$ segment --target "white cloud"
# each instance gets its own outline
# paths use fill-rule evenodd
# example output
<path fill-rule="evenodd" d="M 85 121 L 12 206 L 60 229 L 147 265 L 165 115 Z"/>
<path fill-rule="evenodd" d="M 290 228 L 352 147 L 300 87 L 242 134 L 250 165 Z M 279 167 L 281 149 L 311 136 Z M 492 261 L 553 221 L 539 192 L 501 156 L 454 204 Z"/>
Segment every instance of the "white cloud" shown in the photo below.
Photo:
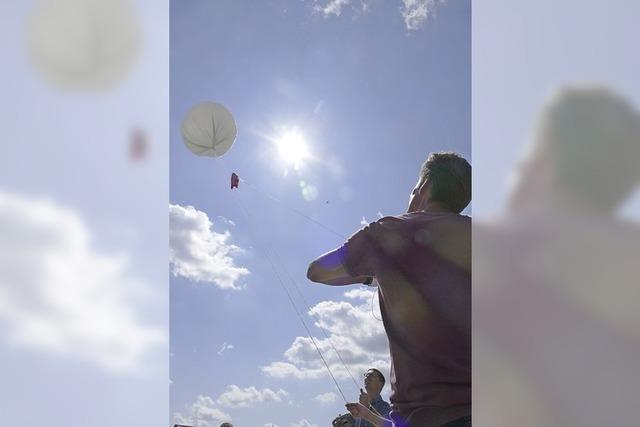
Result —
<path fill-rule="evenodd" d="M 321 326 L 330 337 L 314 338 L 332 372 L 336 378 L 341 380 L 350 379 L 352 375 L 356 381 L 360 381 L 360 375 L 370 367 L 377 367 L 385 372 L 389 366 L 389 355 L 388 344 L 382 323 L 373 317 L 371 303 L 374 291 L 359 288 L 346 292 L 345 297 L 354 301 L 323 301 L 311 308 L 308 314 L 314 318 L 316 326 Z M 315 379 L 327 377 L 328 373 L 311 339 L 306 336 L 298 336 L 284 353 L 284 360 L 275 361 L 261 368 L 264 374 L 276 378 L 294 378 L 302 380 Z M 379 313 L 376 297 L 373 309 Z M 335 353 L 334 346 L 339 355 Z"/>
<path fill-rule="evenodd" d="M 291 427 L 318 427 L 317 424 L 313 424 L 307 420 L 305 419 L 303 419 L 299 421 L 291 424 Z"/>
<path fill-rule="evenodd" d="M 344 7 L 349 6 L 352 2 L 352 0 L 330 0 L 326 2 L 319 2 L 318 0 L 314 0 L 314 4 L 313 9 L 315 13 L 321 13 L 326 16 L 333 15 L 340 16 Z"/>
<path fill-rule="evenodd" d="M 447 0 L 402 0 L 403 5 L 401 9 L 401 13 L 407 29 L 410 30 L 416 30 L 420 29 L 428 17 L 433 11 L 436 6 L 441 3 L 443 3 Z"/>
<path fill-rule="evenodd" d="M 291 377 L 303 380 L 306 379 L 315 379 L 323 377 L 326 373 L 324 367 L 318 368 L 300 368 L 292 363 L 284 362 L 273 362 L 267 366 L 262 367 L 262 371 L 267 375 L 274 378 L 286 378 Z"/>
<path fill-rule="evenodd" d="M 236 224 L 234 221 L 227 218 L 223 216 L 218 216 L 218 219 L 224 223 L 230 226 L 234 227 Z"/>
<path fill-rule="evenodd" d="M 280 427 L 276 424 L 272 423 L 266 423 L 262 426 L 265 427 Z"/>
<path fill-rule="evenodd" d="M 344 293 L 345 297 L 351 299 L 358 300 L 369 301 L 370 299 L 375 297 L 375 291 L 363 288 L 354 288 Z M 379 306 L 376 303 L 373 308 L 379 311 Z"/>
<path fill-rule="evenodd" d="M 333 392 L 326 392 L 328 393 L 323 393 L 316 396 L 314 399 L 322 404 L 327 404 L 334 403 L 337 399 L 337 394 Z"/>
<path fill-rule="evenodd" d="M 288 393 L 284 390 L 280 389 L 275 391 L 268 388 L 258 389 L 256 387 L 252 386 L 243 389 L 235 385 L 229 385 L 223 393 L 218 398 L 216 402 L 221 406 L 232 407 L 251 407 L 258 403 L 267 402 L 281 402 L 283 398 L 287 397 Z"/>
<path fill-rule="evenodd" d="M 437 5 L 445 2 L 448 0 L 402 0 L 402 4 L 400 9 L 401 15 L 404 20 L 407 30 L 416 30 L 420 29 L 426 20 L 433 12 Z M 370 4 L 370 0 L 361 0 L 357 1 L 349 0 L 333 0 L 325 1 L 313 0 L 313 12 L 322 14 L 324 17 L 335 16 L 340 16 L 345 8 L 349 7 L 357 16 L 369 10 Z"/>
<path fill-rule="evenodd" d="M 174 419 L 176 423 L 189 425 L 195 427 L 217 427 L 222 423 L 231 421 L 230 415 L 217 408 L 216 408 L 214 400 L 208 396 L 199 395 L 194 403 L 186 407 L 186 414 L 178 413 L 174 413 Z"/>
<path fill-rule="evenodd" d="M 198 210 L 191 206 L 170 205 L 170 259 L 173 274 L 178 275 L 197 282 L 206 282 L 214 284 L 223 289 L 240 289 L 239 280 L 250 272 L 245 268 L 237 267 L 232 256 L 241 252 L 240 248 L 229 243 L 230 233 L 227 231 L 223 233 L 218 233 L 212 230 L 213 225 L 206 213 Z"/>
<path fill-rule="evenodd" d="M 129 273 L 129 260 L 126 254 L 105 254 L 93 247 L 91 232 L 77 212 L 53 202 L 0 191 L 0 302 L 0 321 L 10 343 L 19 347 L 43 351 L 59 356 L 85 360 L 111 372 L 129 372 L 143 370 L 149 349 L 167 340 L 164 333 L 160 328 L 143 323 L 137 314 L 143 308 L 151 293 L 149 285 Z"/>
<path fill-rule="evenodd" d="M 217 353 L 218 355 L 222 355 L 225 351 L 230 350 L 234 348 L 234 346 L 235 345 L 224 342 L 222 346 L 218 352 Z"/>

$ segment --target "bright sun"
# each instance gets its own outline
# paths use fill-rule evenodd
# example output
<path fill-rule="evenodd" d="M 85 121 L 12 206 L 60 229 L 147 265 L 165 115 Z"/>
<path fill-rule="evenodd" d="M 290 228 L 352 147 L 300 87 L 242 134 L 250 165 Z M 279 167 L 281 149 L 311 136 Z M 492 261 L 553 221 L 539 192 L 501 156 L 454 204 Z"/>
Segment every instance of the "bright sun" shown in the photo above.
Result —
<path fill-rule="evenodd" d="M 293 166 L 297 169 L 301 167 L 306 159 L 310 156 L 306 142 L 303 135 L 298 130 L 290 130 L 285 132 L 278 138 L 275 141 L 280 157 L 288 164 Z"/>

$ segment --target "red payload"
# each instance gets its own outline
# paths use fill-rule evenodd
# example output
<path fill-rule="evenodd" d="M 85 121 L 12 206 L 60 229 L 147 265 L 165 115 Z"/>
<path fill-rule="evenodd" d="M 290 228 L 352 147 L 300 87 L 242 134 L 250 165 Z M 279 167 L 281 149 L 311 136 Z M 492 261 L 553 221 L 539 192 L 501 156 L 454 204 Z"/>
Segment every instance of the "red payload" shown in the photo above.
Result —
<path fill-rule="evenodd" d="M 236 173 L 232 173 L 231 178 L 231 189 L 238 188 L 239 182 L 239 177 Z"/>

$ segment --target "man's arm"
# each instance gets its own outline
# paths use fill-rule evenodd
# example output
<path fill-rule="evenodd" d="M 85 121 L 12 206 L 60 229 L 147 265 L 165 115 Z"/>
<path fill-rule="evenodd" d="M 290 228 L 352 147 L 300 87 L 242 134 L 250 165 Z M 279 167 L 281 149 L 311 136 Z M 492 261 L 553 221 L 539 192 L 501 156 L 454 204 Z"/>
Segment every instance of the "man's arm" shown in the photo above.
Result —
<path fill-rule="evenodd" d="M 307 273 L 307 278 L 312 281 L 329 285 L 346 285 L 360 283 L 370 282 L 371 276 L 351 276 L 348 272 L 344 264 L 344 260 L 346 256 L 346 247 L 344 245 L 319 257 L 310 264 Z"/>

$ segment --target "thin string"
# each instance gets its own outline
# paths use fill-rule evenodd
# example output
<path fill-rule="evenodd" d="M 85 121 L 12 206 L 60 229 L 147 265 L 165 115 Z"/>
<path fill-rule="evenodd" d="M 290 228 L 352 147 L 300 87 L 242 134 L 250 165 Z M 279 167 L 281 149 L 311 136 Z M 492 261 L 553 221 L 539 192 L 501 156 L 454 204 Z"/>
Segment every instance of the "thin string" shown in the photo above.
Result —
<path fill-rule="evenodd" d="M 321 227 L 327 231 L 344 240 L 348 239 L 347 237 L 328 226 L 313 218 L 301 211 L 288 205 L 276 197 L 257 187 L 251 184 L 243 178 L 238 175 L 239 181 L 245 186 L 246 186 L 257 193 L 278 203 L 284 207 L 290 210 Z M 226 168 L 229 177 L 232 173 L 228 166 L 226 160 L 222 157 L 218 159 L 223 163 L 225 170 Z"/>
<path fill-rule="evenodd" d="M 281 287 L 285 292 L 297 316 L 306 330 L 308 336 L 312 342 L 321 359 L 334 383 L 346 404 L 349 402 L 346 398 L 335 377 L 323 355 L 318 345 L 313 337 L 309 328 L 304 320 L 293 299 L 291 294 L 285 285 L 274 262 L 270 256 L 270 252 L 268 250 L 264 252 L 268 261 L 275 273 L 277 280 Z M 238 196 L 238 200 L 240 207 L 248 222 L 251 223 L 248 211 L 242 202 L 240 196 Z M 253 240 L 257 245 L 257 240 L 254 236 Z M 270 248 L 267 243 L 267 248 Z M 283 268 L 283 270 L 287 270 Z"/>
<path fill-rule="evenodd" d="M 286 208 L 294 212 L 312 222 L 321 227 L 327 231 L 344 240 L 346 240 L 347 237 L 322 223 L 316 220 L 303 212 L 290 206 L 289 206 L 274 196 L 254 186 L 242 178 L 239 180 L 245 185 L 254 191 L 280 204 Z"/>
<path fill-rule="evenodd" d="M 292 211 L 311 221 L 344 240 L 346 237 L 300 211 L 287 205 L 277 198 L 266 192 L 250 184 L 244 178 L 239 178 L 242 183 L 254 191 L 278 203 Z M 319 317 L 315 314 L 312 314 L 317 323 L 316 324 L 323 334 L 336 354 L 357 389 L 359 389 L 359 385 L 325 329 L 321 324 Z M 308 311 L 310 312 L 310 305 L 302 293 L 297 283 L 287 269 L 282 267 L 288 279 L 293 285 Z M 284 265 L 274 247 L 272 249 L 281 265 Z M 248 213 L 242 203 L 241 207 L 245 215 L 249 221 Z M 373 304 L 372 307 L 372 316 L 376 318 L 373 312 Z M 310 339 L 316 343 L 310 335 Z M 316 348 L 319 352 L 319 348 L 316 345 Z M 285 289 L 289 297 L 289 292 Z M 295 308 L 297 313 L 297 307 L 293 307 Z"/>
<path fill-rule="evenodd" d="M 287 269 L 283 268 L 289 280 L 293 285 L 303 302 L 307 309 L 312 315 L 316 321 L 316 324 L 330 344 L 332 348 L 338 357 L 343 366 L 355 385 L 356 389 L 359 389 L 359 385 L 352 374 L 347 365 L 344 361 L 324 327 L 322 327 L 319 317 L 315 313 L 311 313 L 310 305 L 302 293 L 297 283 L 289 273 Z M 281 262 L 280 258 L 277 252 L 274 248 L 274 251 Z"/>

